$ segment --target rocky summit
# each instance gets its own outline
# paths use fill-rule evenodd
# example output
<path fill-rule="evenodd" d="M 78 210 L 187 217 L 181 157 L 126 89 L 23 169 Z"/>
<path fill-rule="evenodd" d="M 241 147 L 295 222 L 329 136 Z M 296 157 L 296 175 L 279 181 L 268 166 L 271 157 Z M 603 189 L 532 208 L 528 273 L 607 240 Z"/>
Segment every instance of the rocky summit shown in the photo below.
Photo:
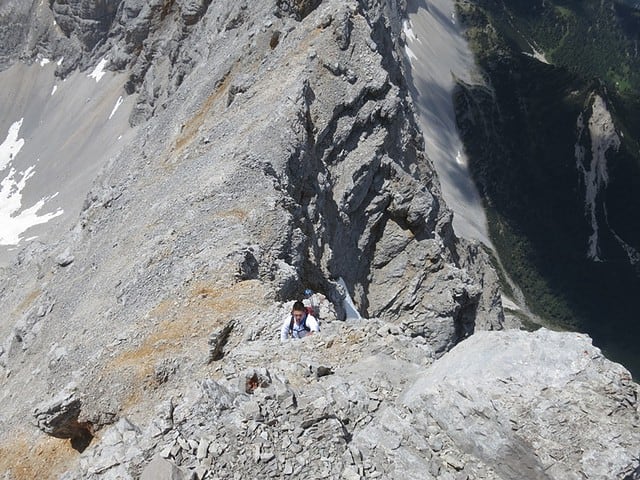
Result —
<path fill-rule="evenodd" d="M 585 334 L 519 330 L 520 320 L 503 312 L 499 282 L 486 247 L 457 237 L 416 117 L 405 54 L 407 6 L 403 0 L 277 0 L 227 2 L 214 0 L 53 0 L 46 2 L 8 0 L 0 4 L 0 81 L 4 82 L 1 127 L 8 137 L 0 147 L 1 192 L 3 265 L 0 277 L 0 471 L 5 479 L 244 479 L 248 478 L 425 479 L 640 479 L 640 416 L 637 385 L 623 367 L 607 360 Z M 313 290 L 322 331 L 300 340 L 280 341 L 280 329 L 306 288 Z"/>

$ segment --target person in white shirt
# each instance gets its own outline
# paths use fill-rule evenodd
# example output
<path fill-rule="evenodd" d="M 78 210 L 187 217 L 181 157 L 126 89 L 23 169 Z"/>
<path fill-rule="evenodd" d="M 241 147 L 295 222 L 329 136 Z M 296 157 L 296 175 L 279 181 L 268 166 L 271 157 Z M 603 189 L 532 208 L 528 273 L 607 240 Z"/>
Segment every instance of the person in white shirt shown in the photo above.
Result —
<path fill-rule="evenodd" d="M 289 338 L 299 339 L 320 331 L 318 320 L 311 314 L 307 310 L 307 309 L 301 301 L 296 301 L 294 304 L 290 315 L 286 316 L 283 322 L 281 330 L 281 340 L 283 341 Z"/>

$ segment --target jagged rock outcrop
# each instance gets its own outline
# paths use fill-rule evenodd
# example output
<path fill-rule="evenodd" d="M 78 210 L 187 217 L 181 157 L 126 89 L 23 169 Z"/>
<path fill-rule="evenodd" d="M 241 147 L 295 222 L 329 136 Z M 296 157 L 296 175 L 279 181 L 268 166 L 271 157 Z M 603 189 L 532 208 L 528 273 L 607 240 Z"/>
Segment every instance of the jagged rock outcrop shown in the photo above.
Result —
<path fill-rule="evenodd" d="M 639 420 L 638 387 L 623 368 L 606 360 L 585 335 L 541 330 L 537 332 L 478 332 L 425 370 L 436 354 L 430 347 L 393 331 L 395 326 L 375 319 L 353 323 L 330 322 L 321 335 L 283 345 L 271 337 L 246 343 L 237 338 L 227 363 L 220 367 L 215 377 L 179 390 L 181 394 L 140 425 L 124 419 L 107 429 L 103 439 L 83 455 L 82 478 L 134 478 L 137 471 L 146 476 L 160 468 L 167 475 L 187 475 L 193 472 L 200 478 L 285 477 L 467 479 L 566 478 L 631 478 L 638 466 L 635 449 L 638 444 Z M 333 374 L 321 377 L 313 372 L 330 363 Z M 256 355 L 270 369 L 253 367 Z"/>
<path fill-rule="evenodd" d="M 81 411 L 81 401 L 78 395 L 74 384 L 70 384 L 54 398 L 48 402 L 37 407 L 34 412 L 35 421 L 38 428 L 45 433 L 54 437 L 65 439 L 70 439 L 75 448 L 81 451 L 89 444 L 92 438 L 91 425 L 83 422 L 80 422 L 78 418 Z"/>
<path fill-rule="evenodd" d="M 302 20 L 308 15 L 320 4 L 322 0 L 277 0 L 276 5 L 278 10 L 278 14 L 283 15 L 289 15 L 298 20 Z"/>
<path fill-rule="evenodd" d="M 108 479 L 192 475 L 202 478 L 262 478 L 270 476 L 349 478 L 500 478 L 488 461 L 467 451 L 431 417 L 413 421 L 414 412 L 396 401 L 420 372 L 477 329 L 502 329 L 502 315 L 496 277 L 480 247 L 458 243 L 414 118 L 400 61 L 400 13 L 395 3 L 330 0 L 307 2 L 124 2 L 106 4 L 97 39 L 81 32 L 97 18 L 89 2 L 54 2 L 56 14 L 65 16 L 69 37 L 59 41 L 77 53 L 62 70 L 91 64 L 108 55 L 111 67 L 128 72 L 127 92 L 138 95 L 131 119 L 142 123 L 121 155 L 109 162 L 95 181 L 76 224 L 57 244 L 28 246 L 0 281 L 0 332 L 7 348 L 0 349 L 3 399 L 2 438 L 28 438 L 33 453 L 45 448 L 40 433 L 27 430 L 15 420 L 32 414 L 33 403 L 51 399 L 65 383 L 74 380 L 81 399 L 77 420 L 102 430 L 80 456 L 43 466 L 27 456 L 32 471 L 62 478 Z M 279 342 L 278 331 L 289 312 L 287 301 L 299 296 L 306 287 L 326 295 L 332 305 L 322 316 L 322 333 L 299 342 Z M 13 326 L 33 317 L 43 299 L 56 299 L 19 349 Z M 24 468 L 24 460 L 4 453 L 21 451 L 22 443 L 0 441 L 0 466 L 14 474 Z M 343 293 L 339 278 L 367 320 L 344 321 Z M 32 375 L 29 401 L 21 395 L 25 375 Z M 55 43 L 22 52 L 54 51 Z"/>
<path fill-rule="evenodd" d="M 49 2 L 53 17 L 65 36 L 77 38 L 85 49 L 90 51 L 99 43 L 105 39 L 115 18 L 118 7 L 123 0 L 105 0 L 97 2 L 88 0 L 54 0 Z"/>
<path fill-rule="evenodd" d="M 574 333 L 558 333 L 543 329 L 533 334 L 521 331 L 495 332 L 478 332 L 439 360 L 411 387 L 401 396 L 401 402 L 414 412 L 428 412 L 464 451 L 474 455 L 491 465 L 502 479 L 519 479 L 628 478 L 638 466 L 637 447 L 640 442 L 638 388 L 627 370 L 606 360 L 587 336 Z"/>

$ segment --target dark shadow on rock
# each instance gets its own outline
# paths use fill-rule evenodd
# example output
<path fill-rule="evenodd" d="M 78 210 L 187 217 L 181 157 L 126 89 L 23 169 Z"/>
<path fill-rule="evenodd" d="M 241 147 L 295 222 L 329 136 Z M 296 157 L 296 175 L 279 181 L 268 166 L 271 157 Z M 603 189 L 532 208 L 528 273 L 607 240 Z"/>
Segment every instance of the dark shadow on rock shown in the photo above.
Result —
<path fill-rule="evenodd" d="M 81 453 L 89 446 L 94 437 L 93 436 L 88 428 L 78 430 L 78 435 L 70 439 L 71 446 L 77 451 Z"/>

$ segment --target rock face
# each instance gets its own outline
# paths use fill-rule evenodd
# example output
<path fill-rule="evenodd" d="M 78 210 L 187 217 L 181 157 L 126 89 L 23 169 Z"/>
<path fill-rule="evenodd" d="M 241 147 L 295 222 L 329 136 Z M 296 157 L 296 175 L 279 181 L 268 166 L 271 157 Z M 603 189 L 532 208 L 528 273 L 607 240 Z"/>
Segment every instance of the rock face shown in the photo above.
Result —
<path fill-rule="evenodd" d="M 520 331 L 500 332 L 479 332 L 455 348 L 431 367 L 401 398 L 402 403 L 415 412 L 428 412 L 463 449 L 490 464 L 502 478 L 562 479 L 583 478 L 628 478 L 637 467 L 637 447 L 640 442 L 638 388 L 624 368 L 608 362 L 585 335 L 552 332 L 543 329 L 533 334 Z"/>
<path fill-rule="evenodd" d="M 132 412 L 139 424 L 123 419 L 105 430 L 101 440 L 81 455 L 81 478 L 135 478 L 140 471 L 143 478 L 185 478 L 194 473 L 199 478 L 265 478 L 269 477 L 318 478 L 515 479 L 633 478 L 639 467 L 636 450 L 640 436 L 638 390 L 625 369 L 606 360 L 585 335 L 550 332 L 478 332 L 429 366 L 436 354 L 430 346 L 400 334 L 394 325 L 375 319 L 351 323 L 330 322 L 321 335 L 282 344 L 271 336 L 247 342 L 234 338 L 230 355 L 206 380 L 190 385 L 171 384 L 174 396 L 151 416 Z M 332 375 L 316 375 L 330 364 Z M 266 367 L 255 368 L 257 355 Z"/>
<path fill-rule="evenodd" d="M 478 329 L 501 330 L 503 318 L 496 275 L 480 247 L 457 241 L 409 101 L 399 53 L 402 5 L 374 1 L 124 2 L 62 2 L 33 6 L 44 17 L 53 15 L 63 32 L 49 31 L 47 41 L 2 52 L 5 57 L 71 54 L 57 74 L 109 57 L 110 68 L 123 69 L 129 76 L 125 91 L 138 96 L 129 119 L 140 124 L 135 139 L 103 169 L 87 196 L 78 222 L 54 245 L 30 245 L 0 277 L 0 324 L 3 408 L 0 426 L 3 439 L 27 438 L 37 453 L 48 446 L 39 431 L 26 430 L 17 419 L 32 415 L 36 404 L 56 404 L 60 386 L 75 381 L 81 402 L 37 410 L 36 420 L 48 434 L 57 412 L 74 411 L 71 417 L 99 432 L 80 456 L 37 464 L 48 455 L 8 455 L 23 448 L 17 440 L 0 441 L 0 468 L 17 476 L 28 467 L 35 477 L 104 478 L 258 478 L 285 476 L 313 478 L 500 478 L 497 468 L 461 444 L 432 417 L 422 416 L 397 400 L 423 369 Z M 298 342 L 279 343 L 278 328 L 305 287 L 323 294 L 333 306 L 321 311 L 322 333 Z M 342 280 L 365 320 L 344 322 Z M 36 21 L 25 26 L 25 36 L 41 24 Z M 25 376 L 30 378 L 28 399 L 23 393 Z"/>
<path fill-rule="evenodd" d="M 81 410 L 81 402 L 75 390 L 75 385 L 71 385 L 65 388 L 62 392 L 49 402 L 40 405 L 34 410 L 34 415 L 37 426 L 45 433 L 54 437 L 66 439 L 70 439 L 75 448 L 82 451 L 90 442 L 92 438 L 91 429 L 89 424 L 79 422 L 78 420 Z"/>

